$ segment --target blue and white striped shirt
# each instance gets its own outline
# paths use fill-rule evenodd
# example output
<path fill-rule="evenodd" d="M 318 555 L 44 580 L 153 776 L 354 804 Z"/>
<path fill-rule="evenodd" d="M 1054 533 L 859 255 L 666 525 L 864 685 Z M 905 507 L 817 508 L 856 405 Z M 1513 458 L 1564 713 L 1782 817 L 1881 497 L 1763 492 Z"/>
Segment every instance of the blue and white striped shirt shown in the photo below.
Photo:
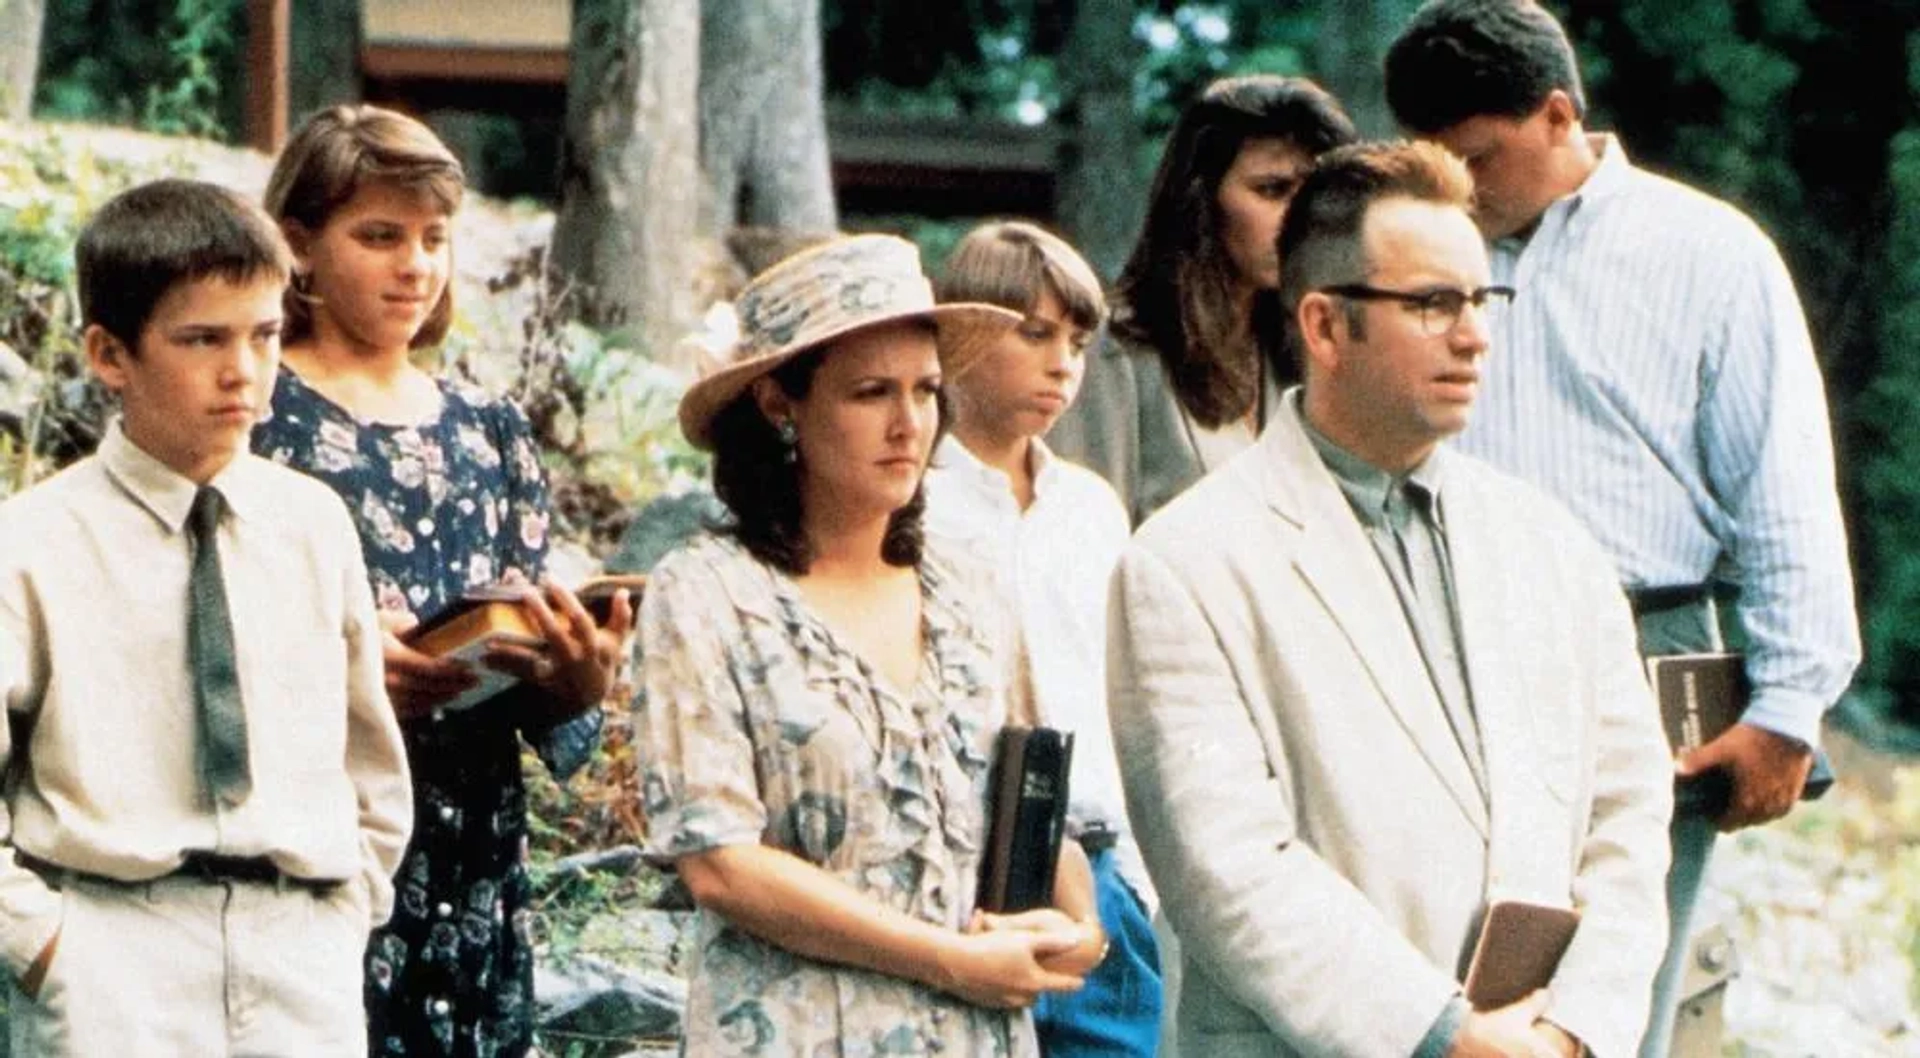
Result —
<path fill-rule="evenodd" d="M 1458 447 L 1540 486 L 1570 506 L 1612 555 L 1623 584 L 1634 589 L 1727 581 L 1739 587 L 1736 611 L 1745 634 L 1755 695 L 1745 720 L 1816 745 L 1821 715 L 1843 692 L 1859 659 L 1860 646 L 1823 383 L 1793 284 L 1773 244 L 1753 222 L 1725 202 L 1633 166 L 1615 138 L 1595 137 L 1600 162 L 1578 191 L 1551 205 L 1530 237 L 1499 239 L 1492 246 L 1493 279 L 1520 291 L 1512 306 L 1491 319 L 1493 348 L 1483 368 L 1481 397 Z"/>

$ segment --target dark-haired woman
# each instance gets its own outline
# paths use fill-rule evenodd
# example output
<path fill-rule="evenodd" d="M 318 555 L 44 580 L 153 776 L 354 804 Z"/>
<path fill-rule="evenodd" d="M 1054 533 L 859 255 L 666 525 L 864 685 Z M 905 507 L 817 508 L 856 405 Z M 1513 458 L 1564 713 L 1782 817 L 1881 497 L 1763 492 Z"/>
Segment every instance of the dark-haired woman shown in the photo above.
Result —
<path fill-rule="evenodd" d="M 635 710 L 649 853 L 674 864 L 702 909 L 686 1021 L 684 1054 L 1034 1055 L 1028 1007 L 1040 993 L 1075 988 L 1104 952 L 1085 857 L 1068 843 L 1052 908 L 1001 918 L 974 911 L 990 747 L 1006 712 L 1006 640 L 981 604 L 990 588 L 926 554 L 920 533 L 921 479 L 941 425 L 941 375 L 1019 317 L 988 305 L 935 305 L 912 245 L 886 236 L 847 236 L 790 258 L 755 279 L 739 300 L 742 334 L 726 365 L 694 385 L 680 404 L 681 425 L 691 442 L 714 450 L 716 491 L 731 513 L 725 526 L 664 559 L 653 571 L 641 616 L 641 688 Z"/>
<path fill-rule="evenodd" d="M 1106 339 L 1088 367 L 1082 395 L 1047 438 L 1058 454 L 1098 471 L 1115 487 L 1136 525 L 1193 482 L 1253 442 L 1283 388 L 1298 379 L 1281 345 L 1283 316 L 1277 297 L 1279 265 L 1274 243 L 1287 203 L 1318 154 L 1358 138 L 1351 122 L 1333 97 L 1306 79 L 1256 75 L 1217 80 L 1183 112 L 1171 133 L 1156 174 L 1142 232 L 1116 284 Z"/>

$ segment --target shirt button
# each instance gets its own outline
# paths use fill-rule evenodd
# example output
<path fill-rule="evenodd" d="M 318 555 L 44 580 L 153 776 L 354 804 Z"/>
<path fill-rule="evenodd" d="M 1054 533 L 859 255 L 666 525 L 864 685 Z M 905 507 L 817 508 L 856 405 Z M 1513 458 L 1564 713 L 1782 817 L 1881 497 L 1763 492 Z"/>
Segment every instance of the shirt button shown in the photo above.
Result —
<path fill-rule="evenodd" d="M 429 519 L 423 518 L 416 523 L 417 531 L 423 536 L 431 536 L 434 529 L 433 523 Z"/>
<path fill-rule="evenodd" d="M 439 1016 L 446 1016 L 450 1011 L 450 1003 L 444 999 L 436 999 L 431 1003 L 430 1008 L 432 1013 Z"/>
<path fill-rule="evenodd" d="M 445 918 L 450 916 L 452 912 L 452 908 L 449 903 L 443 902 L 436 905 L 435 912 L 438 917 Z"/>

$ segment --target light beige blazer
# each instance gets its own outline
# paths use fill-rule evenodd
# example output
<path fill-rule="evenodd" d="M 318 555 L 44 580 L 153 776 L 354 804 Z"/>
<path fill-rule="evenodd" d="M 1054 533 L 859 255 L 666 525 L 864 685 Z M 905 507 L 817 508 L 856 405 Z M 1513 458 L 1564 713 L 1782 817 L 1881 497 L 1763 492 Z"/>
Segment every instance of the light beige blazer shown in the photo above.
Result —
<path fill-rule="evenodd" d="M 1109 662 L 1110 700 L 1132 822 L 1182 948 L 1185 982 L 1178 1015 L 1181 1054 L 1201 1056 L 1409 1056 L 1459 985 L 1485 903 L 1497 894 L 1579 906 L 1585 919 L 1553 982 L 1550 1016 L 1604 1057 L 1632 1054 L 1649 1010 L 1651 982 L 1664 946 L 1671 764 L 1636 654 L 1630 617 L 1605 555 L 1565 511 L 1537 491 L 1452 452 L 1442 493 L 1467 665 L 1485 751 L 1489 794 L 1483 798 L 1451 733 L 1391 584 L 1345 499 L 1306 438 L 1292 393 L 1259 443 L 1181 495 L 1140 530 L 1115 576 Z"/>

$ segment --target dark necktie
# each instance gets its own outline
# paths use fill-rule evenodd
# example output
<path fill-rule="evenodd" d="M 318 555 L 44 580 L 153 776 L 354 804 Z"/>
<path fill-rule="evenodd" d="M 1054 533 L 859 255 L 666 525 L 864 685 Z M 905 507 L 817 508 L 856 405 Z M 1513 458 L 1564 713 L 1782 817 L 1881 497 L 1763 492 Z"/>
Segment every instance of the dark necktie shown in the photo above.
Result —
<path fill-rule="evenodd" d="M 198 489 L 188 519 L 193 541 L 188 632 L 189 652 L 199 724 L 201 775 L 211 795 L 222 805 L 233 806 L 245 801 L 250 789 L 245 713 L 239 686 L 231 618 L 218 556 L 217 530 L 225 500 L 218 491 L 208 485 Z"/>

